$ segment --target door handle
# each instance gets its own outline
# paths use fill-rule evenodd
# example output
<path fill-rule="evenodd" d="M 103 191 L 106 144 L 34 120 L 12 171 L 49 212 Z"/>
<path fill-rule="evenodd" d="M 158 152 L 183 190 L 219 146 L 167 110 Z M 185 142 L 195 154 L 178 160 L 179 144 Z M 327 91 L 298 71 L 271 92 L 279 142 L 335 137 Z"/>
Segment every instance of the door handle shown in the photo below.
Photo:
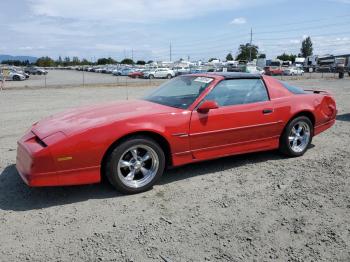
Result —
<path fill-rule="evenodd" d="M 263 109 L 262 113 L 265 114 L 269 114 L 273 112 L 273 109 Z"/>

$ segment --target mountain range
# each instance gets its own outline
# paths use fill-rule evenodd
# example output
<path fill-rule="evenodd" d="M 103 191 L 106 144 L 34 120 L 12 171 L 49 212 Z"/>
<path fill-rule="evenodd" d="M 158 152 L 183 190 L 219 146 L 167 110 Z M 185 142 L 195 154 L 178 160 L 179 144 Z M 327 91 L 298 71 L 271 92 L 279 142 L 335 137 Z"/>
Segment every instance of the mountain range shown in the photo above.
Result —
<path fill-rule="evenodd" d="M 31 56 L 16 56 L 0 54 L 0 62 L 6 60 L 17 60 L 22 61 L 22 62 L 27 60 L 31 63 L 37 62 L 35 61 L 39 58 Z"/>

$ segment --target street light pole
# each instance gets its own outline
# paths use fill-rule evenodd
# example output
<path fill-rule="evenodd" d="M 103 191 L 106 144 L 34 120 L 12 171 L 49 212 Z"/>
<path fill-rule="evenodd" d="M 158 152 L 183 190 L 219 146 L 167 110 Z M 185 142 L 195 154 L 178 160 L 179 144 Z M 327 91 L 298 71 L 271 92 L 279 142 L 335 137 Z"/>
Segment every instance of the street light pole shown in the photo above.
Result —
<path fill-rule="evenodd" d="M 250 38 L 249 53 L 249 62 L 251 62 L 252 58 L 252 29 L 251 27 Z"/>

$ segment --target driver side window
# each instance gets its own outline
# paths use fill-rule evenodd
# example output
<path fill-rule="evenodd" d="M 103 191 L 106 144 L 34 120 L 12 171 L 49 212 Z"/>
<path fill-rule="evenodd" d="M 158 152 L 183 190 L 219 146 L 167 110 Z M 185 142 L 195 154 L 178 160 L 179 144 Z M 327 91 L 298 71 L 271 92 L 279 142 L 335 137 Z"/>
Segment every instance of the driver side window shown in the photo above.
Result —
<path fill-rule="evenodd" d="M 231 80 L 225 80 L 220 82 L 207 96 L 205 100 L 215 100 L 219 106 L 226 106 L 244 104 L 266 101 L 270 100 L 265 86 L 261 79 L 233 79 Z"/>

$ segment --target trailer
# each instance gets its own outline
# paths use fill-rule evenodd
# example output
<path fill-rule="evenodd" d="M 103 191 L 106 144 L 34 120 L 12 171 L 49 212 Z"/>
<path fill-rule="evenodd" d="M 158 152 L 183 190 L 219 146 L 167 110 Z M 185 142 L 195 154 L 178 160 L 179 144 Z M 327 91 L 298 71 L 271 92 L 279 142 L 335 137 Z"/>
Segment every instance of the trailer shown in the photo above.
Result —
<path fill-rule="evenodd" d="M 309 56 L 305 58 L 304 65 L 303 67 L 305 72 L 315 72 L 317 67 L 318 57 L 317 55 L 311 55 L 313 56 Z"/>
<path fill-rule="evenodd" d="M 294 65 L 297 67 L 303 67 L 305 60 L 305 58 L 303 57 L 296 57 L 295 60 Z"/>

